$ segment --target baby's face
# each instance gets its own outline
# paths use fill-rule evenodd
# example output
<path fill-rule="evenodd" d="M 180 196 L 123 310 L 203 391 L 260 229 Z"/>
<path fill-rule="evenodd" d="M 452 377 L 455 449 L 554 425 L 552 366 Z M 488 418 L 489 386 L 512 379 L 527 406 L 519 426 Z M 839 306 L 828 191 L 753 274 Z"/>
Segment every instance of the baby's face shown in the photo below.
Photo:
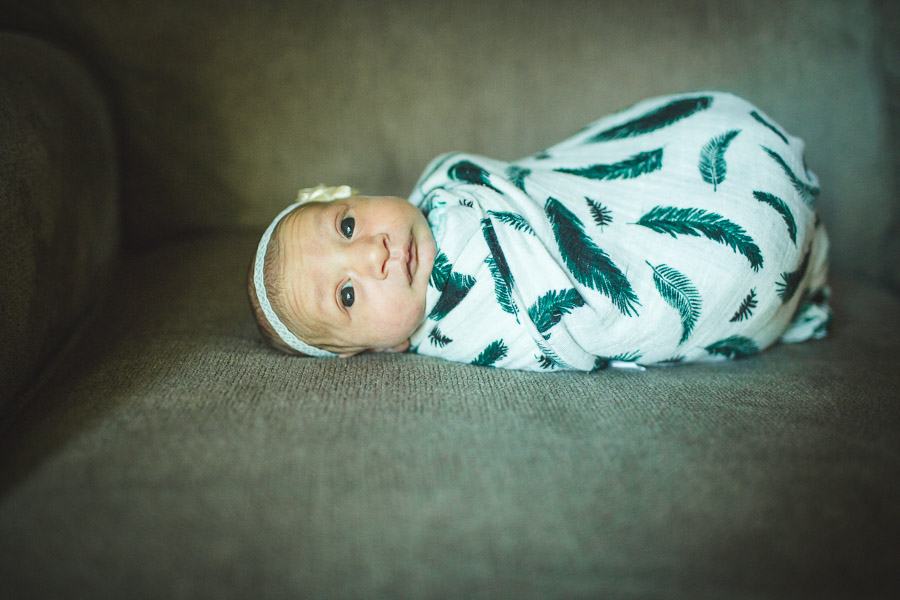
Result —
<path fill-rule="evenodd" d="M 322 332 L 322 339 L 309 340 L 316 346 L 343 354 L 350 354 L 369 349 L 405 349 L 409 338 L 424 318 L 426 291 L 436 252 L 435 242 L 428 223 L 420 210 L 402 198 L 357 196 L 323 203 L 314 202 L 300 207 L 284 219 L 278 239 L 282 250 L 283 279 L 288 313 L 286 324 L 301 323 L 314 332 Z"/>

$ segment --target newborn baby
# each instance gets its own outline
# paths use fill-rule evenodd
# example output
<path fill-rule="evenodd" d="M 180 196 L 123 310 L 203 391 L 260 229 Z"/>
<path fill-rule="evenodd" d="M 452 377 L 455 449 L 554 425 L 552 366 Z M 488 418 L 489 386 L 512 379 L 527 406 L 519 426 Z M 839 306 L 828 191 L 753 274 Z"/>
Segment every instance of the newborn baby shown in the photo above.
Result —
<path fill-rule="evenodd" d="M 535 155 L 511 163 L 460 153 L 441 155 L 428 166 L 408 199 L 360 196 L 346 186 L 310 188 L 273 220 L 261 239 L 250 274 L 249 295 L 261 332 L 277 349 L 313 356 L 348 356 L 365 351 L 410 351 L 460 362 L 523 370 L 582 369 L 732 359 L 753 354 L 778 341 L 792 342 L 825 336 L 832 318 L 826 282 L 828 238 L 816 214 L 817 180 L 805 167 L 802 141 L 789 135 L 752 104 L 725 92 L 699 92 L 651 99 L 596 122 L 573 137 Z"/>

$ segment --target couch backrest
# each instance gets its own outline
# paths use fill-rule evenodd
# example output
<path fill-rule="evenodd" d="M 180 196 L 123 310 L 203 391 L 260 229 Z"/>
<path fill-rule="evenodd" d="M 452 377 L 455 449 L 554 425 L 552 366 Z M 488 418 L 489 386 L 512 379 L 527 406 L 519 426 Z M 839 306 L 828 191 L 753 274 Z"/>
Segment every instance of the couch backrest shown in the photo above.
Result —
<path fill-rule="evenodd" d="M 303 187 L 319 183 L 349 183 L 369 193 L 406 195 L 429 159 L 443 151 L 462 150 L 508 159 L 530 154 L 571 134 L 590 121 L 648 96 L 705 88 L 729 90 L 749 98 L 793 134 L 806 139 L 809 165 L 822 179 L 821 211 L 833 238 L 833 264 L 881 277 L 890 269 L 883 257 L 897 218 L 878 26 L 890 3 L 825 0 L 767 0 L 640 2 L 594 1 L 515 2 L 499 0 L 262 2 L 222 3 L 179 0 L 58 3 L 36 8 L 33 0 L 18 0 L 14 21 L 24 28 L 44 29 L 82 51 L 102 74 L 116 109 L 123 145 L 126 237 L 131 244 L 141 244 L 192 230 L 262 226 Z"/>
<path fill-rule="evenodd" d="M 72 333 L 83 315 L 105 291 L 114 264 L 118 241 L 118 216 L 117 173 L 112 125 L 104 99 L 86 70 L 68 54 L 44 42 L 24 36 L 0 33 L 0 258 L 4 264 L 0 270 L 0 421 L 12 418 L 19 392 Z"/>

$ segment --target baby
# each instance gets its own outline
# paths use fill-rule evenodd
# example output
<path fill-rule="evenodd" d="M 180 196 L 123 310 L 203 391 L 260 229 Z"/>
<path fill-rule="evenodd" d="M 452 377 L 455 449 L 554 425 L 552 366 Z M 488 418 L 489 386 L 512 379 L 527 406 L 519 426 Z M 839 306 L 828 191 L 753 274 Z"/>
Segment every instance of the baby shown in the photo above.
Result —
<path fill-rule="evenodd" d="M 414 352 L 478 365 L 527 370 L 599 368 L 731 359 L 753 354 L 778 341 L 793 342 L 825 336 L 832 319 L 826 282 L 828 239 L 815 211 L 817 180 L 803 162 L 803 144 L 746 101 L 726 92 L 698 92 L 651 99 L 598 121 L 566 141 L 530 157 L 509 163 L 460 152 L 437 157 L 426 169 L 409 198 L 359 196 L 348 187 L 302 189 L 298 202 L 282 210 L 265 231 L 249 274 L 248 292 L 261 332 L 275 348 L 304 355 L 346 357 L 365 351 Z"/>

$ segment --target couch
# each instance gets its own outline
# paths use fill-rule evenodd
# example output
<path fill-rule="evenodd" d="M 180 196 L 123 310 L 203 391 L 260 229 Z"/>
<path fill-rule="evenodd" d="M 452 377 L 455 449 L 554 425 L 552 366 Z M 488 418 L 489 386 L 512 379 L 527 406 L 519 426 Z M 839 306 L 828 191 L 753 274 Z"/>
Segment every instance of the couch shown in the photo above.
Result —
<path fill-rule="evenodd" d="M 0 4 L 0 509 L 0 598 L 896 598 L 900 592 L 900 209 L 897 198 L 900 163 L 900 10 L 895 2 L 822 1 L 518 2 L 498 0 L 289 2 L 3 0 Z M 256 331 L 245 293 L 247 268 L 262 228 L 303 186 L 346 182 L 369 193 L 406 195 L 430 157 L 455 149 L 513 160 L 559 141 L 594 119 L 652 95 L 705 88 L 727 89 L 750 99 L 806 143 L 808 164 L 821 179 L 820 213 L 831 234 L 834 324 L 829 338 L 773 348 L 740 361 L 628 371 L 524 373 L 440 362 L 413 355 L 364 355 L 345 360 L 295 358 L 269 349 Z"/>

